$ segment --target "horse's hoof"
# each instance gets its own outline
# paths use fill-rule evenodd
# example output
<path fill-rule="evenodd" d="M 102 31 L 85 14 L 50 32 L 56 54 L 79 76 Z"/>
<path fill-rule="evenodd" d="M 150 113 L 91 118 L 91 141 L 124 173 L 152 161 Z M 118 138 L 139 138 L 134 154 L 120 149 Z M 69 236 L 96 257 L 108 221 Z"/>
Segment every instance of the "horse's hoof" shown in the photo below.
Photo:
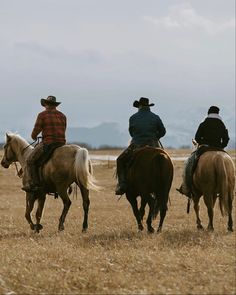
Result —
<path fill-rule="evenodd" d="M 82 231 L 82 233 L 86 233 L 87 232 L 87 228 L 83 228 Z"/>
<path fill-rule="evenodd" d="M 203 232 L 204 228 L 202 225 L 198 225 L 197 228 L 198 230 L 202 230 Z"/>
<path fill-rule="evenodd" d="M 59 231 L 63 231 L 64 229 L 64 225 L 60 225 L 58 229 Z"/>
<path fill-rule="evenodd" d="M 149 227 L 148 229 L 148 233 L 152 234 L 153 232 L 154 234 L 154 230 L 155 231 L 153 227 Z"/>
<path fill-rule="evenodd" d="M 233 228 L 229 227 L 228 228 L 228 232 L 233 232 L 234 231 Z"/>
<path fill-rule="evenodd" d="M 143 231 L 144 228 L 143 225 L 139 225 L 138 228 L 139 231 Z"/>
<path fill-rule="evenodd" d="M 35 224 L 30 224 L 30 226 L 31 230 L 35 230 Z"/>
<path fill-rule="evenodd" d="M 162 230 L 163 229 L 159 228 L 158 227 L 157 234 L 160 234 Z"/>
<path fill-rule="evenodd" d="M 43 229 L 43 226 L 41 224 L 37 224 L 36 223 L 35 228 L 38 232 Z"/>

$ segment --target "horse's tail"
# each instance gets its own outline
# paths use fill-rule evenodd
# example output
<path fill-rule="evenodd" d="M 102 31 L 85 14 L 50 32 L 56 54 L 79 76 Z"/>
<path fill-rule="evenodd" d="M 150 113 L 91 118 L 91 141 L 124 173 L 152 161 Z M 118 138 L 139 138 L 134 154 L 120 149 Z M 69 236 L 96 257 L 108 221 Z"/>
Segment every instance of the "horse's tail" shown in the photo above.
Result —
<path fill-rule="evenodd" d="M 229 211 L 229 200 L 228 198 L 230 197 L 229 188 L 228 177 L 224 160 L 224 158 L 220 157 L 216 157 L 215 162 L 215 172 L 217 176 L 216 179 L 216 183 L 221 185 L 217 191 L 218 194 L 219 192 L 219 205 L 222 216 L 227 215 Z"/>
<path fill-rule="evenodd" d="M 154 199 L 154 204 L 153 208 L 152 219 L 156 218 L 160 210 L 160 208 L 165 208 L 165 206 L 167 211 L 167 205 L 169 197 L 169 193 L 173 177 L 173 166 L 171 161 L 168 155 L 164 154 L 157 154 L 153 163 L 154 175 L 155 175 L 154 179 L 155 181 L 154 188 L 155 186 Z"/>
<path fill-rule="evenodd" d="M 93 169 L 91 161 L 89 158 L 88 150 L 84 148 L 78 148 L 76 152 L 74 165 L 77 182 L 83 185 L 85 188 L 90 189 L 97 191 L 101 188 L 97 184 L 96 186 L 96 181 L 93 175 Z"/>

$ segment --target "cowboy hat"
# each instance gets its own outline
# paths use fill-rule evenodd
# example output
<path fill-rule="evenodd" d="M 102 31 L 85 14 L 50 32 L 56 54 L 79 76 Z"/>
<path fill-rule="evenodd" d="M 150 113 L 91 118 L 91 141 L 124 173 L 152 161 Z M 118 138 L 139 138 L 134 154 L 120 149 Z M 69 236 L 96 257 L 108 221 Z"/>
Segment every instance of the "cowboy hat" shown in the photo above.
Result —
<path fill-rule="evenodd" d="M 136 99 L 133 104 L 134 107 L 139 108 L 139 106 L 146 106 L 151 107 L 149 106 L 154 106 L 154 103 L 149 104 L 149 99 L 144 97 L 141 97 L 138 102 Z"/>
<path fill-rule="evenodd" d="M 55 96 L 48 96 L 46 99 L 42 98 L 41 101 L 41 105 L 43 106 L 48 105 L 57 106 L 62 102 L 58 102 L 57 103 L 56 98 Z"/>

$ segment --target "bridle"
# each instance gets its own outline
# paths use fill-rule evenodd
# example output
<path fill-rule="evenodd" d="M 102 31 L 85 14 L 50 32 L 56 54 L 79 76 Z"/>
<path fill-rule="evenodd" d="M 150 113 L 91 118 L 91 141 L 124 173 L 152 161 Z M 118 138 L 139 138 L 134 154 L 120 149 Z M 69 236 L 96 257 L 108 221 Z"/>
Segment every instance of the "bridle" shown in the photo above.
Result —
<path fill-rule="evenodd" d="M 9 163 L 14 163 L 18 177 L 22 178 L 22 168 L 19 169 L 17 165 L 17 162 L 13 160 L 13 161 L 8 158 L 7 155 L 6 149 L 8 148 L 9 144 L 10 143 L 6 143 L 4 147 L 5 151 L 5 160 Z M 25 147 L 24 147 L 22 151 L 23 151 L 23 154 L 26 149 L 35 144 L 35 146 L 39 144 L 39 142 L 42 137 L 37 137 L 36 140 L 35 140 L 31 143 Z M 12 150 L 11 148 L 11 152 L 15 155 L 15 154 Z"/>

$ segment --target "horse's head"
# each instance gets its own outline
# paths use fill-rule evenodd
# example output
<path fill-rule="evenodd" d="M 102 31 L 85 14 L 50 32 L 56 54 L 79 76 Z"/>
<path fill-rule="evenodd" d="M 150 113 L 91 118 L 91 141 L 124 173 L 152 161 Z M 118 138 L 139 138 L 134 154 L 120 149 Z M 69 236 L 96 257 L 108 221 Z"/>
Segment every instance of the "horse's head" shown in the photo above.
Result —
<path fill-rule="evenodd" d="M 4 168 L 9 168 L 9 167 L 12 163 L 17 161 L 15 152 L 14 151 L 12 147 L 12 139 L 11 135 L 10 135 L 6 133 L 6 144 L 4 146 L 4 154 L 2 159 L 1 164 Z"/>

